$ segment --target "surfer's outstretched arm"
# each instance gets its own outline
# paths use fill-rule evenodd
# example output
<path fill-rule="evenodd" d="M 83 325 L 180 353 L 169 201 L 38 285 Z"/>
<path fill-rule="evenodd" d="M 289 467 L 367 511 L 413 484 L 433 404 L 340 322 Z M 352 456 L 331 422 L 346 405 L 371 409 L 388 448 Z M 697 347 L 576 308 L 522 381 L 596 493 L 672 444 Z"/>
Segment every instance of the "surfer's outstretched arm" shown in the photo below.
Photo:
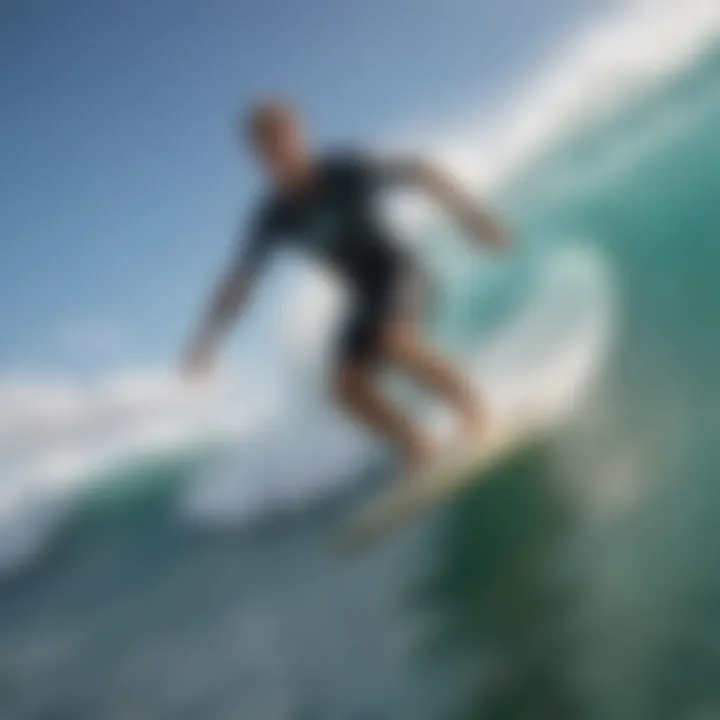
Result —
<path fill-rule="evenodd" d="M 204 372 L 211 366 L 215 355 L 224 337 L 245 306 L 254 281 L 254 273 L 249 271 L 241 265 L 233 267 L 218 281 L 212 293 L 207 308 L 191 338 L 186 350 L 183 361 L 184 371 L 191 373 Z"/>
<path fill-rule="evenodd" d="M 403 174 L 415 185 L 421 188 L 434 199 L 462 226 L 465 231 L 482 244 L 500 248 L 508 245 L 510 241 L 509 233 L 497 216 L 482 205 L 466 191 L 453 175 L 431 162 L 424 160 L 411 160 L 401 164 L 405 167 Z"/>
<path fill-rule="evenodd" d="M 216 284 L 212 292 L 207 308 L 189 342 L 183 360 L 184 370 L 191 374 L 205 371 L 210 368 L 220 344 L 231 327 L 239 318 L 246 305 L 261 269 L 266 264 L 275 236 L 273 229 L 267 221 L 265 212 L 260 212 L 253 217 L 248 234 L 241 228 L 240 235 L 247 235 L 247 241 L 237 249 L 228 269 Z"/>

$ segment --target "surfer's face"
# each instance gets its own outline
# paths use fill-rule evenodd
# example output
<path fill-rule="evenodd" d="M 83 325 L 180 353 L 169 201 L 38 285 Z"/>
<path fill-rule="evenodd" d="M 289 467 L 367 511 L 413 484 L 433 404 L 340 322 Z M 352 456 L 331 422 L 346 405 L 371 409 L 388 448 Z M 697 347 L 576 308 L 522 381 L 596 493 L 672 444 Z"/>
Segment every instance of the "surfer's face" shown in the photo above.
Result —
<path fill-rule="evenodd" d="M 278 107 L 268 107 L 257 111 L 252 130 L 253 144 L 262 164 L 279 180 L 290 177 L 308 164 L 308 149 L 304 129 L 298 117 L 289 109 Z"/>

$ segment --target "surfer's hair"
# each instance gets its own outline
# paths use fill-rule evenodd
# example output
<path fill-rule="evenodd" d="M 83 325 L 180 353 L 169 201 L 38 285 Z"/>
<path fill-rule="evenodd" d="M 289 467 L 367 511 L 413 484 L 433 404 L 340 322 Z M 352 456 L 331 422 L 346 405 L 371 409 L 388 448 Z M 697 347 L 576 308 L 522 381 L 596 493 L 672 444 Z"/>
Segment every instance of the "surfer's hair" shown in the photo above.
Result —
<path fill-rule="evenodd" d="M 296 110 L 287 102 L 277 98 L 267 98 L 253 104 L 243 116 L 242 122 L 245 134 L 251 143 L 256 143 L 264 138 L 270 130 L 280 122 L 299 118 Z"/>

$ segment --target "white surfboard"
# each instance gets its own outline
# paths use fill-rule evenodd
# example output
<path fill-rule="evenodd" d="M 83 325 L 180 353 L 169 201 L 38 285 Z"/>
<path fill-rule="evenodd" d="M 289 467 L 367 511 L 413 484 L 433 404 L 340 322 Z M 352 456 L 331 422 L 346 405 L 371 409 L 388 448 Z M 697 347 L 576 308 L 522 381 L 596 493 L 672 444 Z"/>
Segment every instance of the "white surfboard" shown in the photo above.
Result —
<path fill-rule="evenodd" d="M 464 487 L 482 480 L 486 473 L 505 459 L 538 439 L 551 428 L 546 424 L 528 419 L 489 426 L 486 433 L 474 443 L 449 449 L 425 471 L 413 476 L 397 478 L 372 501 L 353 516 L 343 529 L 341 537 L 342 548 L 349 551 L 361 550 L 410 520 L 431 506 L 447 500 Z"/>

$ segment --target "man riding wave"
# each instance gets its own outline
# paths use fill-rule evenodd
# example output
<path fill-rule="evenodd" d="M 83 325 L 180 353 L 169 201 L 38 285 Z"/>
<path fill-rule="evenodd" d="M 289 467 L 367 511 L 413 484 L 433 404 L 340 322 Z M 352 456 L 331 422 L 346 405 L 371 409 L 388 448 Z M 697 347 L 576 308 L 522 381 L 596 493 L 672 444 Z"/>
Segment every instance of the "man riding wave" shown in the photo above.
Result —
<path fill-rule="evenodd" d="M 217 284 L 207 310 L 190 341 L 185 357 L 185 368 L 191 375 L 209 370 L 220 343 L 244 307 L 254 283 L 274 247 L 288 242 L 329 268 L 349 290 L 351 300 L 338 345 L 333 379 L 334 397 L 343 409 L 391 443 L 400 453 L 409 470 L 415 471 L 425 466 L 437 452 L 434 443 L 417 424 L 382 392 L 376 379 L 379 367 L 391 366 L 409 375 L 415 382 L 448 403 L 460 420 L 460 432 L 469 439 L 480 434 L 484 420 L 483 404 L 464 372 L 423 338 L 413 294 L 422 281 L 415 259 L 396 237 L 375 209 L 378 194 L 394 186 L 412 186 L 424 191 L 458 222 L 469 236 L 488 246 L 503 247 L 509 242 L 501 224 L 459 187 L 452 177 L 426 161 L 408 158 L 380 161 L 358 151 L 319 156 L 311 151 L 299 116 L 290 106 L 272 101 L 252 108 L 247 126 L 250 141 L 272 185 L 254 212 L 246 238 L 231 266 Z"/>

